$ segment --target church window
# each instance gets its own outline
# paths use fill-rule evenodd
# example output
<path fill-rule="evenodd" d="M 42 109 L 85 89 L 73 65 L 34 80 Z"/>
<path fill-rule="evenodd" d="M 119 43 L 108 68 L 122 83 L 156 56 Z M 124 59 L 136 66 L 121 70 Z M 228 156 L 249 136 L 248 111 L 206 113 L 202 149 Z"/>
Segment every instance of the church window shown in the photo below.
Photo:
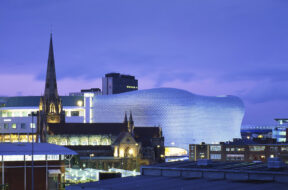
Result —
<path fill-rule="evenodd" d="M 55 113 L 56 112 L 54 103 L 51 103 L 50 106 L 50 113 Z"/>

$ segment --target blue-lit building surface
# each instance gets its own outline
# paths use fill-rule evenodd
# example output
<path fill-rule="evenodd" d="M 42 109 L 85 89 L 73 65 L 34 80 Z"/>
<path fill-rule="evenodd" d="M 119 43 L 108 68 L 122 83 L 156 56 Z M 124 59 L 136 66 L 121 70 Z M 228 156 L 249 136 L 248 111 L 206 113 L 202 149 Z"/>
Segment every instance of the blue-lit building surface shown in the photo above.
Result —
<path fill-rule="evenodd" d="M 188 149 L 189 144 L 194 143 L 199 143 L 203 142 L 210 143 L 225 141 L 240 137 L 240 128 L 244 113 L 244 104 L 238 97 L 232 96 L 225 96 L 213 97 L 196 95 L 184 90 L 169 88 L 158 88 L 156 89 L 142 90 L 113 95 L 101 96 L 95 96 L 93 99 L 93 105 L 91 117 L 93 122 L 119 122 L 123 120 L 123 116 L 125 112 L 132 112 L 135 126 L 161 126 L 162 128 L 166 146 L 174 146 Z"/>

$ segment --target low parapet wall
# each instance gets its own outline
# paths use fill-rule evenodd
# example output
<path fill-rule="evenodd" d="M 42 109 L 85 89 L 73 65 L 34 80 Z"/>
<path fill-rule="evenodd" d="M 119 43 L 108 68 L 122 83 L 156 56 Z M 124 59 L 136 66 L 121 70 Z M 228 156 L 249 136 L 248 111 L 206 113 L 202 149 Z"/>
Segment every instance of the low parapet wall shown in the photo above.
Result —
<path fill-rule="evenodd" d="M 258 171 L 236 170 L 213 169 L 191 168 L 168 168 L 164 167 L 146 166 L 142 166 L 141 169 L 141 175 L 148 176 L 160 176 L 171 177 L 192 178 L 190 179 L 197 178 L 214 179 L 221 180 L 244 181 L 268 181 L 282 183 L 288 183 L 288 172 L 274 171 Z"/>

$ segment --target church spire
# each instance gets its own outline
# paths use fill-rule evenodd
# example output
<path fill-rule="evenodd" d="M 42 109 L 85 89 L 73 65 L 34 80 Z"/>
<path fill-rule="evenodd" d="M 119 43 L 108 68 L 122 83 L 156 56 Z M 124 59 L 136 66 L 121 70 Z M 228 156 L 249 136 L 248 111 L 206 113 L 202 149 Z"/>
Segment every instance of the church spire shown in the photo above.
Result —
<path fill-rule="evenodd" d="M 128 123 L 127 114 L 125 111 L 124 122 L 124 123 Z"/>
<path fill-rule="evenodd" d="M 132 112 L 130 111 L 129 121 L 130 123 L 134 123 L 132 115 Z"/>
<path fill-rule="evenodd" d="M 58 97 L 58 92 L 57 87 L 56 76 L 55 65 L 54 56 L 53 47 L 52 36 L 52 32 L 50 35 L 50 40 L 49 51 L 47 67 L 46 80 L 44 96 L 46 98 L 54 98 Z"/>

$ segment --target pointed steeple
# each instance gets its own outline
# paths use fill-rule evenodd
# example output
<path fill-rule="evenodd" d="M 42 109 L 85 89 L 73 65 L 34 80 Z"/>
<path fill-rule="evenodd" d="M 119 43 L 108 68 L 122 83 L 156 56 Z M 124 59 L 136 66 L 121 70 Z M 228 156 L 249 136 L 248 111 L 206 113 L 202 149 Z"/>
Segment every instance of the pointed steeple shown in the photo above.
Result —
<path fill-rule="evenodd" d="M 45 89 L 44 93 L 44 97 L 49 98 L 47 99 L 54 98 L 58 97 L 58 93 L 57 86 L 56 77 L 55 64 L 53 48 L 52 36 L 52 32 L 50 35 L 50 40 L 49 51 L 47 67 L 46 78 Z"/>
<path fill-rule="evenodd" d="M 132 112 L 130 111 L 129 121 L 130 123 L 134 123 L 132 115 Z"/>
<path fill-rule="evenodd" d="M 124 123 L 128 123 L 127 114 L 125 111 L 124 122 Z"/>
<path fill-rule="evenodd" d="M 132 117 L 132 113 L 130 110 L 130 114 L 128 124 L 128 132 L 130 132 L 133 136 L 134 134 L 134 122 Z"/>

